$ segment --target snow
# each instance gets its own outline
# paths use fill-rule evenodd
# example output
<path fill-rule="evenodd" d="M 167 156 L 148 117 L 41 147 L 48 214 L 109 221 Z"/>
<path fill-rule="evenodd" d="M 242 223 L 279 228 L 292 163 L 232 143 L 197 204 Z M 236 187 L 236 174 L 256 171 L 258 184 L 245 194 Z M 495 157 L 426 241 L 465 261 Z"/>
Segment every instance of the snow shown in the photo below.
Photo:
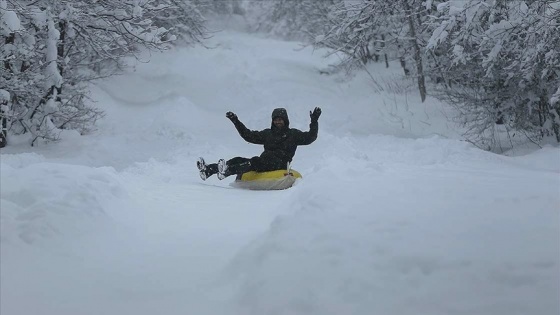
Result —
<path fill-rule="evenodd" d="M 57 44 L 60 39 L 60 32 L 56 29 L 54 20 L 49 16 L 47 24 L 48 26 L 48 37 L 46 51 L 46 59 L 48 63 L 46 73 L 46 79 L 44 83 L 46 89 L 53 87 L 60 87 L 63 80 L 61 75 L 58 69 L 57 62 L 57 57 L 58 53 L 57 49 Z M 56 91 L 53 91 L 53 96 L 52 94 L 51 100 L 56 98 Z M 57 105 L 52 105 L 46 107 L 53 107 Z"/>
<path fill-rule="evenodd" d="M 10 100 L 10 96 L 9 92 L 3 89 L 0 89 L 0 101 L 8 101 Z"/>
<path fill-rule="evenodd" d="M 427 0 L 422 4 L 425 6 L 426 10 L 431 10 L 433 4 L 433 0 Z"/>
<path fill-rule="evenodd" d="M 560 102 L 560 87 L 559 87 L 555 94 L 552 96 L 551 101 L 550 99 L 551 104 L 555 104 L 559 102 Z"/>
<path fill-rule="evenodd" d="M 467 29 L 470 29 L 474 27 L 470 25 L 474 25 L 478 24 L 476 19 L 479 19 L 480 13 L 480 7 L 484 5 L 482 2 L 477 4 L 468 6 L 464 11 L 465 17 L 465 23 L 467 27 Z"/>
<path fill-rule="evenodd" d="M 16 12 L 7 9 L 7 1 L 3 0 L 0 3 L 0 28 L 4 34 L 9 34 L 18 31 L 22 30 L 21 24 Z"/>
<path fill-rule="evenodd" d="M 462 14 L 465 8 L 465 6 L 467 2 L 462 0 L 452 0 L 447 2 L 449 7 L 449 15 L 451 16 L 458 15 Z"/>
<path fill-rule="evenodd" d="M 12 137 L 0 156 L 1 227 L 0 314 L 26 314 L 328 314 L 559 314 L 560 287 L 560 150 L 555 145 L 508 156 L 484 152 L 459 139 L 460 130 L 445 119 L 450 110 L 432 98 L 422 104 L 411 81 L 393 81 L 401 70 L 374 65 L 372 71 L 384 91 L 373 92 L 369 76 L 359 73 L 352 78 L 319 73 L 329 65 L 319 52 L 293 44 L 229 31 L 215 34 L 208 48 L 177 49 L 152 56 L 150 64 L 139 63 L 134 72 L 95 84 L 91 95 L 106 112 L 97 132 L 85 136 L 63 131 L 61 142 L 30 148 L 25 138 Z M 323 108 L 317 142 L 299 148 L 292 166 L 304 176 L 295 187 L 284 191 L 250 191 L 231 188 L 232 179 L 200 181 L 195 164 L 199 155 L 207 160 L 260 154 L 261 147 L 244 143 L 224 114 L 231 109 L 250 129 L 268 128 L 273 108 L 287 107 L 291 127 L 308 130 L 309 112 L 316 106 Z"/>
<path fill-rule="evenodd" d="M 502 40 L 498 40 L 492 48 L 491 50 L 483 61 L 482 63 L 484 67 L 488 67 L 488 63 L 493 63 L 498 59 L 499 55 L 502 50 L 503 46 L 503 42 Z M 489 69 L 487 72 L 491 72 Z"/>
<path fill-rule="evenodd" d="M 433 33 L 427 43 L 427 47 L 428 49 L 432 49 L 442 42 L 446 39 L 449 33 L 445 30 L 449 27 L 449 22 L 445 21 L 445 22 L 441 23 Z"/>

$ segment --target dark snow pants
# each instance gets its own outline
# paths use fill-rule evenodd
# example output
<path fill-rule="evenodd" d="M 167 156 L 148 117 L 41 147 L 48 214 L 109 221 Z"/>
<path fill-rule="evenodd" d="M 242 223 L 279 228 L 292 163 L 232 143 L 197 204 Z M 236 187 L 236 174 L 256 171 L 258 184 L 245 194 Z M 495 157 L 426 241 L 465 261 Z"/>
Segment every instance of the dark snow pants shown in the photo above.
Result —
<path fill-rule="evenodd" d="M 249 171 L 263 172 L 268 171 L 277 170 L 286 168 L 287 164 L 280 160 L 276 159 L 266 159 L 259 156 L 256 156 L 251 158 L 235 157 L 227 161 L 228 169 L 226 173 L 227 176 L 235 174 L 242 174 Z"/>
<path fill-rule="evenodd" d="M 266 159 L 259 156 L 252 157 L 254 158 L 235 157 L 227 161 L 226 163 L 228 167 L 226 173 L 225 172 L 226 177 L 232 175 L 237 175 L 245 173 L 251 171 L 262 172 L 283 169 L 287 168 L 287 164 L 277 159 Z M 206 174 L 208 177 L 217 173 L 218 173 L 218 163 L 213 163 L 206 166 Z"/>

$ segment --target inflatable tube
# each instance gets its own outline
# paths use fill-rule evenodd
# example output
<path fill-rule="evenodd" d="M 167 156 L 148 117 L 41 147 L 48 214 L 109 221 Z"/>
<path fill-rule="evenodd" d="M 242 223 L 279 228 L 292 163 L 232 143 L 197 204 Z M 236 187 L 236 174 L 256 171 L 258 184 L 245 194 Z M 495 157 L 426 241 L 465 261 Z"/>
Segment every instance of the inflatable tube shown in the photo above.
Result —
<path fill-rule="evenodd" d="M 255 172 L 253 171 L 238 175 L 236 180 L 232 184 L 232 186 L 245 189 L 256 190 L 281 190 L 289 188 L 293 186 L 297 179 L 301 179 L 302 177 L 300 173 L 292 169 L 288 172 L 287 170 L 280 170 L 265 172 Z"/>

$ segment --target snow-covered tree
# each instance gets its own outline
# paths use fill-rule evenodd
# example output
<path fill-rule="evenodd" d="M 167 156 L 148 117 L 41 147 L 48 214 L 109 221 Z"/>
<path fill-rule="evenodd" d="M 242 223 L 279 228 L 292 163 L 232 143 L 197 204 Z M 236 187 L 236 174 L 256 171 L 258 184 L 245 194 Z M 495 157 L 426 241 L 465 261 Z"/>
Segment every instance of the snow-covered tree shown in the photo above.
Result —
<path fill-rule="evenodd" d="M 496 129 L 496 125 L 504 125 L 511 139 L 521 134 L 536 142 L 549 135 L 554 135 L 560 142 L 560 106 L 555 96 L 560 85 L 560 57 L 558 49 L 560 45 L 560 2 L 548 0 L 516 1 L 496 0 L 470 0 L 468 1 L 448 1 L 437 7 L 440 14 L 436 21 L 438 25 L 428 43 L 429 49 L 437 49 L 450 57 L 439 58 L 445 78 L 452 85 L 444 90 L 440 96 L 454 104 L 461 113 L 461 120 L 468 128 L 467 136 L 475 143 L 489 149 L 494 149 L 499 145 Z"/>
<path fill-rule="evenodd" d="M 228 15 L 232 14 L 243 15 L 245 14 L 245 7 L 244 3 L 252 1 L 254 0 L 236 0 L 232 1 L 214 0 L 192 0 L 192 2 L 202 14 L 215 14 Z"/>
<path fill-rule="evenodd" d="M 423 34 L 421 13 L 425 11 L 420 0 L 400 0 L 391 2 L 380 0 L 355 0 L 353 1 L 346 1 L 332 7 L 329 21 L 330 28 L 325 34 L 317 34 L 313 43 L 317 47 L 324 47 L 329 49 L 334 53 L 343 53 L 344 57 L 342 64 L 350 68 L 354 66 L 362 66 L 371 61 L 378 61 L 383 54 L 387 67 L 389 58 L 398 59 L 406 75 L 414 75 L 417 79 L 422 101 L 426 96 L 426 87 L 424 82 L 423 59 L 424 48 L 422 38 Z M 408 66 L 409 62 L 417 65 L 412 69 Z"/>
<path fill-rule="evenodd" d="M 27 111 L 21 105 L 25 103 L 25 100 L 33 98 L 40 100 L 41 96 L 38 92 L 37 86 L 43 79 L 40 69 L 41 67 L 39 62 L 37 62 L 41 53 L 36 49 L 37 45 L 35 38 L 36 28 L 31 24 L 35 19 L 39 20 L 39 16 L 24 7 L 14 4 L 5 0 L 0 0 L 0 40 L 3 44 L 0 53 L 0 89 L 2 89 L 3 100 L 2 105 L 2 118 L 7 124 L 17 122 L 22 126 L 28 123 L 23 121 L 23 117 Z M 26 28 L 27 20 L 32 27 Z"/>
<path fill-rule="evenodd" d="M 205 27 L 205 20 L 196 3 L 188 0 L 155 0 L 150 2 L 152 7 L 148 10 L 145 10 L 145 16 L 151 18 L 155 25 L 164 28 L 170 32 L 172 36 L 177 38 L 176 42 L 191 44 L 198 44 L 207 38 L 207 30 Z M 231 1 L 232 4 L 238 3 L 238 1 Z M 167 40 L 171 38 L 163 38 Z M 224 1 L 227 3 L 230 1 Z"/>
<path fill-rule="evenodd" d="M 131 0 L 77 1 L 61 0 L 0 0 L 0 41 L 4 43 L 0 52 L 0 88 L 10 93 L 10 107 L 7 114 L 11 122 L 10 130 L 15 133 L 31 133 L 33 143 L 38 139 L 56 140 L 61 129 L 74 129 L 83 133 L 89 131 L 102 112 L 86 105 L 88 81 L 120 73 L 126 66 L 124 57 L 137 56 L 142 49 L 165 49 L 174 38 L 169 29 L 173 23 L 174 30 L 182 32 L 181 38 L 185 42 L 199 42 L 204 36 L 203 19 L 196 10 L 190 10 L 189 2 L 173 0 L 149 0 L 145 1 Z M 189 13 L 178 18 L 175 12 Z"/>
<path fill-rule="evenodd" d="M 341 3 L 343 0 L 277 0 L 273 1 L 263 0 L 250 0 L 245 3 L 246 8 L 245 11 L 251 27 L 255 31 L 270 34 L 277 37 L 293 40 L 306 40 L 311 34 L 315 34 L 326 31 L 329 23 L 328 16 L 330 7 L 337 3 Z"/>
<path fill-rule="evenodd" d="M 331 7 L 331 11 L 329 15 L 329 28 L 326 32 L 316 34 L 313 42 L 314 46 L 321 48 L 328 48 L 334 53 L 342 53 L 344 57 L 342 64 L 351 67 L 356 64 L 362 65 L 373 59 L 378 50 L 376 47 L 377 43 L 388 34 L 384 28 L 388 21 L 385 16 L 379 13 L 384 11 L 388 11 L 386 4 L 378 1 L 371 2 L 359 1 L 353 2 L 341 2 Z"/>

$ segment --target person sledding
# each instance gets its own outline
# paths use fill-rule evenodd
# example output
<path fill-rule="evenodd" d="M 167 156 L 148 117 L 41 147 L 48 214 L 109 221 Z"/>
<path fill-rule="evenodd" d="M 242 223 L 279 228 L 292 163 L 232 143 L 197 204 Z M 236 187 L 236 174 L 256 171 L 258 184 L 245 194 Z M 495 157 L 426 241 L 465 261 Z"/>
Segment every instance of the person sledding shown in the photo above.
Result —
<path fill-rule="evenodd" d="M 204 180 L 215 174 L 221 180 L 231 175 L 242 174 L 250 171 L 261 172 L 280 170 L 285 169 L 292 160 L 299 145 L 308 145 L 312 143 L 317 139 L 318 133 L 318 120 L 321 114 L 321 109 L 317 106 L 310 114 L 311 121 L 309 127 L 309 131 L 303 131 L 289 127 L 289 119 L 286 109 L 282 108 L 277 108 L 273 110 L 271 117 L 272 118 L 271 127 L 260 131 L 249 130 L 238 118 L 236 114 L 232 112 L 227 112 L 226 117 L 231 120 L 242 138 L 247 142 L 264 146 L 264 150 L 261 155 L 250 158 L 239 157 L 235 157 L 229 160 L 220 159 L 218 163 L 206 164 L 202 156 L 197 162 L 197 166 L 200 172 L 200 177 Z"/>

